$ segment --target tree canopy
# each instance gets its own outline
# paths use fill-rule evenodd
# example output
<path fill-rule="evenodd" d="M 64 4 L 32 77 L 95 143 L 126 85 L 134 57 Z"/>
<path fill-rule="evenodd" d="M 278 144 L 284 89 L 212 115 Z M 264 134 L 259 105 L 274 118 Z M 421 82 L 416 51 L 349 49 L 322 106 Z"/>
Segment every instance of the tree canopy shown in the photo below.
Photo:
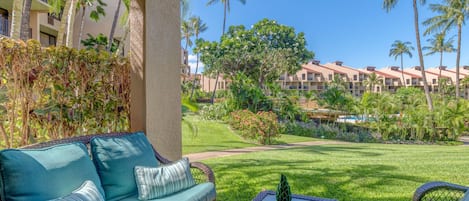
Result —
<path fill-rule="evenodd" d="M 263 19 L 251 27 L 251 29 L 246 29 L 243 25 L 235 26 L 230 26 L 228 32 L 222 36 L 220 42 L 213 42 L 202 40 L 196 41 L 196 45 L 195 52 L 201 53 L 201 60 L 205 65 L 205 74 L 212 74 L 219 72 L 229 77 L 233 77 L 238 72 L 244 73 L 249 78 L 255 80 L 261 87 L 266 83 L 274 81 L 283 73 L 294 73 L 301 69 L 301 65 L 314 57 L 314 53 L 306 49 L 306 41 L 303 32 L 296 33 L 294 28 L 284 25 L 279 24 L 273 20 Z"/>

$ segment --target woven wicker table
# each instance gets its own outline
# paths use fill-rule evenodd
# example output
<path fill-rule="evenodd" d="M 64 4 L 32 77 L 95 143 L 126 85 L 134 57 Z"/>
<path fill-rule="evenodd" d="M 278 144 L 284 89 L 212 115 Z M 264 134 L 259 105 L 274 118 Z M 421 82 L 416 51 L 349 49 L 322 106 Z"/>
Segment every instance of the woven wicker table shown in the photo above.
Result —
<path fill-rule="evenodd" d="M 276 201 L 276 194 L 274 191 L 266 190 L 268 191 L 263 191 L 258 194 L 253 200 L 254 201 Z M 337 201 L 339 200 L 325 198 L 315 197 L 300 195 L 292 194 L 292 201 Z"/>

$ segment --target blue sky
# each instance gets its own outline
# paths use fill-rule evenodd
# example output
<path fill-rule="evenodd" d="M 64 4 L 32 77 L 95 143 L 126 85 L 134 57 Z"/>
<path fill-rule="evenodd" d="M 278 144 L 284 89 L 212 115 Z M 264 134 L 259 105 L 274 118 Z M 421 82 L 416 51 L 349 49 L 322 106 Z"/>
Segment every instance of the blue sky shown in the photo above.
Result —
<path fill-rule="evenodd" d="M 244 24 L 247 28 L 264 18 L 272 19 L 282 24 L 294 27 L 297 32 L 304 32 L 307 40 L 307 48 L 315 53 L 315 59 L 319 60 L 324 63 L 340 60 L 346 65 L 356 68 L 363 68 L 367 66 L 374 66 L 381 68 L 394 65 L 399 66 L 401 61 L 388 56 L 390 47 L 395 40 L 408 41 L 415 47 L 412 58 L 404 57 L 404 66 L 409 67 L 419 65 L 414 29 L 412 4 L 411 0 L 400 0 L 396 7 L 388 13 L 382 9 L 382 0 L 250 0 L 244 5 L 237 0 L 231 0 L 231 10 L 227 17 L 227 26 Z M 211 6 L 206 6 L 207 0 L 190 0 L 190 14 L 198 16 L 207 24 L 208 30 L 200 35 L 202 39 L 218 42 L 222 33 L 223 13 L 223 6 L 220 2 Z M 461 65 L 469 65 L 469 52 L 466 46 L 469 35 L 469 30 L 466 25 L 463 29 Z M 421 21 L 435 15 L 428 8 L 429 4 L 442 2 L 439 0 L 427 0 L 427 4 L 419 9 Z M 439 55 L 435 54 L 431 56 L 425 56 L 425 64 L 426 68 L 439 66 Z M 451 68 L 455 67 L 456 53 L 445 54 L 443 64 Z M 430 36 L 426 36 L 422 38 L 423 47 L 429 45 L 426 41 Z M 191 56 L 190 60 L 194 69 L 195 56 Z M 456 31 L 452 31 L 449 36 L 456 35 Z M 425 28 L 421 27 L 422 34 Z"/>

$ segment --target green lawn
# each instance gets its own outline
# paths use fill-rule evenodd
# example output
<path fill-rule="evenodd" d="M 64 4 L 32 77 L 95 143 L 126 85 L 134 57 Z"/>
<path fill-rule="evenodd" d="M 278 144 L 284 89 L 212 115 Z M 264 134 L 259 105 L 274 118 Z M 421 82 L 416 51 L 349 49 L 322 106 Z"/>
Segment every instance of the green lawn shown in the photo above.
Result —
<path fill-rule="evenodd" d="M 232 131 L 227 124 L 221 123 L 223 122 L 201 120 L 197 115 L 188 115 L 183 118 L 187 121 L 190 122 L 198 128 L 197 136 L 193 134 L 185 123 L 182 124 L 183 150 L 183 154 L 193 153 L 222 150 L 238 148 L 258 146 L 257 144 L 247 141 L 243 139 Z M 281 144 L 297 142 L 312 141 L 319 140 L 314 138 L 304 137 L 289 135 L 282 135 L 276 144 Z"/>
<path fill-rule="evenodd" d="M 469 185 L 469 147 L 461 146 L 398 145 L 376 144 L 348 144 L 346 145 L 327 145 L 251 153 L 242 155 L 204 160 L 215 171 L 217 190 L 217 200 L 230 201 L 252 200 L 256 194 L 264 189 L 275 190 L 281 173 L 286 174 L 293 193 L 334 198 L 344 201 L 410 201 L 414 191 L 419 185 L 429 181 L 441 180 Z"/>

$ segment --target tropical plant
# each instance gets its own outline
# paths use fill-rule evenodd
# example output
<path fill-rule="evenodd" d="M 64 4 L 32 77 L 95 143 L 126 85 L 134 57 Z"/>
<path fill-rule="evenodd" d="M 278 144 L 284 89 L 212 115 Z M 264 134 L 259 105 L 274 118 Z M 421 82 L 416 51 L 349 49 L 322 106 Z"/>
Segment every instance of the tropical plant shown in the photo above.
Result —
<path fill-rule="evenodd" d="M 29 40 L 25 43 L 3 38 L 0 42 L 0 100 L 0 148 L 22 146 L 32 143 L 91 133 L 99 133 L 115 131 L 127 131 L 129 127 L 130 111 L 129 99 L 130 75 L 130 66 L 127 60 L 123 58 L 112 56 L 106 51 L 97 52 L 93 50 L 79 50 L 63 47 L 56 47 L 42 48 L 39 42 L 34 40 Z"/>
<path fill-rule="evenodd" d="M 247 109 L 255 113 L 259 111 L 270 111 L 272 108 L 272 103 L 262 91 L 262 89 L 257 86 L 253 80 L 248 78 L 244 73 L 238 73 L 234 78 L 233 76 L 232 82 L 229 87 L 229 94 L 228 98 L 227 103 L 231 111 Z"/>
<path fill-rule="evenodd" d="M 100 16 L 105 16 L 105 11 L 103 7 L 103 6 L 107 6 L 106 5 L 102 0 L 78 0 L 77 5 L 78 3 L 77 8 L 81 8 L 82 15 L 81 16 L 80 28 L 78 41 L 82 41 L 82 36 L 85 23 L 85 16 L 87 7 L 91 7 L 95 6 L 95 10 L 91 11 L 90 15 L 90 19 L 97 21 L 100 19 Z M 78 49 L 80 49 L 80 47 L 81 43 L 78 44 Z M 98 3 L 99 4 L 95 4 L 95 1 Z"/>
<path fill-rule="evenodd" d="M 445 0 L 443 4 L 431 4 L 430 7 L 431 10 L 439 14 L 439 15 L 433 17 L 426 20 L 423 24 L 429 26 L 425 32 L 427 34 L 437 31 L 446 31 L 453 27 L 457 27 L 458 37 L 457 41 L 456 72 L 456 85 L 455 83 L 456 91 L 456 98 L 460 99 L 460 90 L 459 86 L 460 82 L 459 78 L 460 76 L 460 69 L 459 71 L 460 63 L 461 49 L 462 27 L 466 21 L 469 17 L 469 0 Z"/>
<path fill-rule="evenodd" d="M 306 49 L 306 41 L 303 33 L 295 33 L 294 28 L 279 24 L 273 20 L 263 19 L 252 26 L 252 29 L 246 29 L 243 25 L 237 26 L 231 26 L 227 34 L 222 37 L 220 42 L 212 42 L 201 40 L 197 41 L 195 51 L 201 53 L 201 60 L 205 65 L 205 74 L 215 74 L 222 73 L 229 78 L 233 77 L 240 71 L 256 82 L 259 87 L 265 89 L 264 84 L 277 80 L 280 75 L 285 72 L 294 73 L 301 68 L 301 65 L 312 58 L 314 54 Z"/>
<path fill-rule="evenodd" d="M 249 110 L 238 110 L 231 113 L 229 121 L 230 126 L 234 129 L 238 130 L 243 137 L 256 140 L 261 144 L 272 144 L 274 139 L 280 137 L 279 132 L 279 126 L 277 116 L 271 111 L 267 112 L 261 111 L 254 113 Z"/>
<path fill-rule="evenodd" d="M 369 87 L 370 92 L 373 92 L 376 85 L 380 85 L 383 84 L 383 80 L 377 76 L 377 74 L 373 72 L 374 73 L 369 74 L 368 78 L 365 80 L 364 81 L 364 85 Z"/>
<path fill-rule="evenodd" d="M 190 47 L 194 44 L 193 43 L 191 39 L 191 38 L 194 34 L 193 27 L 191 21 L 187 20 L 184 20 L 181 24 L 181 39 L 185 41 L 185 46 L 184 50 L 188 51 L 188 47 Z"/>
<path fill-rule="evenodd" d="M 413 9 L 414 15 L 414 23 L 417 46 L 417 48 L 419 57 L 419 61 L 421 69 L 422 78 L 424 83 L 424 90 L 429 110 L 432 111 L 433 109 L 433 103 L 432 98 L 430 95 L 430 93 L 428 85 L 425 71 L 424 60 L 423 56 L 421 43 L 420 39 L 419 20 L 418 7 L 417 0 L 412 0 Z M 397 3 L 400 0 L 383 0 L 383 8 L 388 12 L 393 8 L 394 8 Z M 419 0 L 420 4 L 425 4 L 426 0 Z"/>
<path fill-rule="evenodd" d="M 95 38 L 93 35 L 89 34 L 87 39 L 81 41 L 81 42 L 88 50 L 93 49 L 97 51 L 104 51 L 108 45 L 108 40 L 106 36 L 104 34 L 100 33 Z M 111 52 L 115 52 L 117 50 L 117 46 L 119 46 L 114 42 L 111 47 Z"/>
<path fill-rule="evenodd" d="M 226 27 L 226 23 L 227 13 L 230 12 L 230 0 L 208 0 L 207 5 L 212 5 L 219 2 L 223 3 L 224 11 L 223 23 L 222 30 L 222 38 L 225 33 Z M 220 76 L 220 72 L 217 72 L 216 74 L 216 78 L 214 88 L 211 99 L 211 103 L 213 104 L 216 90 L 217 90 L 218 81 Z M 247 3 L 246 2 L 246 0 L 237 0 L 243 4 Z"/>
<path fill-rule="evenodd" d="M 405 54 L 412 58 L 412 53 L 410 52 L 414 50 L 414 49 L 411 45 L 411 43 L 409 42 L 403 42 L 399 40 L 396 40 L 392 45 L 391 50 L 390 48 L 389 56 L 394 56 L 394 57 L 396 61 L 398 57 L 400 57 L 401 63 L 401 68 L 402 80 L 405 87 L 406 85 L 406 84 L 404 76 L 403 59 L 403 55 Z"/>
<path fill-rule="evenodd" d="M 195 16 L 190 18 L 190 23 L 191 21 L 193 31 L 195 36 L 195 38 L 196 42 L 199 38 L 199 34 L 206 31 L 207 29 L 207 25 L 199 18 L 201 17 L 195 17 Z M 196 68 L 194 74 L 193 86 L 191 92 L 190 99 L 192 99 L 194 91 L 196 86 L 198 69 L 199 65 L 199 57 L 200 55 L 198 51 L 196 54 Z"/>
<path fill-rule="evenodd" d="M 423 47 L 423 50 L 428 50 L 428 53 L 424 55 L 432 55 L 436 53 L 440 53 L 440 58 L 439 67 L 443 66 L 443 53 L 448 53 L 455 52 L 456 50 L 453 45 L 454 41 L 454 36 L 446 40 L 446 33 L 444 32 L 433 35 L 433 38 L 431 38 L 426 41 L 432 45 Z M 439 77 L 441 77 L 441 70 L 440 68 Z"/>

